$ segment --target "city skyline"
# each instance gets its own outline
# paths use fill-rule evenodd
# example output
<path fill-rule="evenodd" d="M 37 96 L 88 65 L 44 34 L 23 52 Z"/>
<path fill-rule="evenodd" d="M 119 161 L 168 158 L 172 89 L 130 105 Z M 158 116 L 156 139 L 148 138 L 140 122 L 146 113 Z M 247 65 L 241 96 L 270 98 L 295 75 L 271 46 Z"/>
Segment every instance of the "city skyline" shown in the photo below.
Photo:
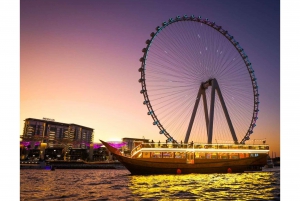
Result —
<path fill-rule="evenodd" d="M 22 134 L 24 119 L 29 118 L 43 119 L 43 117 L 52 118 L 61 122 L 80 124 L 94 129 L 94 141 L 103 140 L 117 140 L 125 137 L 144 138 L 156 141 L 166 139 L 158 133 L 158 128 L 152 125 L 152 120 L 147 114 L 147 108 L 142 104 L 143 98 L 140 93 L 141 87 L 138 81 L 140 64 L 139 60 L 146 41 L 157 26 L 171 17 L 189 15 L 201 16 L 217 23 L 229 31 L 246 51 L 253 66 L 259 87 L 260 103 L 257 125 L 250 140 L 265 139 L 270 146 L 270 151 L 280 157 L 280 16 L 279 1 L 250 1 L 246 2 L 234 1 L 227 2 L 215 1 L 191 1 L 187 4 L 180 1 L 149 2 L 127 1 L 114 1 L 110 2 L 96 1 L 62 1 L 40 2 L 27 0 L 20 3 L 20 60 L 20 134 Z"/>

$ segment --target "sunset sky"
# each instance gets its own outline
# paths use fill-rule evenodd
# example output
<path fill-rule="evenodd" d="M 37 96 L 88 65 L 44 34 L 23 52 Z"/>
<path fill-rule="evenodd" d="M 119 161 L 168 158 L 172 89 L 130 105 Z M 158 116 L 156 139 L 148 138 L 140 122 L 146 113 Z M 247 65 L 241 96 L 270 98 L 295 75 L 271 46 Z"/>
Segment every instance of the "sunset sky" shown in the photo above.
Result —
<path fill-rule="evenodd" d="M 224 1 L 210 0 L 180 1 L 174 0 L 154 1 L 122 0 L 106 1 L 90 0 L 86 1 L 78 0 L 54 0 L 48 1 L 26 0 L 20 2 L 20 122 L 19 135 L 23 133 L 24 119 L 29 118 L 41 119 L 44 117 L 54 119 L 59 122 L 72 123 L 94 128 L 94 141 L 105 140 L 119 140 L 124 137 L 144 138 L 156 141 L 165 140 L 164 136 L 159 135 L 159 129 L 152 125 L 152 118 L 147 115 L 148 109 L 142 104 L 144 100 L 140 93 L 141 85 L 137 82 L 141 74 L 137 71 L 141 64 L 139 60 L 143 54 L 141 50 L 146 46 L 145 41 L 150 38 L 150 33 L 164 21 L 177 16 L 190 15 L 201 16 L 215 22 L 231 33 L 243 48 L 249 57 L 256 75 L 259 88 L 260 100 L 258 120 L 251 139 L 265 139 L 270 146 L 270 153 L 280 157 L 280 5 L 278 0 L 260 0 L 242 1 L 236 0 Z"/>
<path fill-rule="evenodd" d="M 281 189 L 281 198 L 293 198 L 297 196 L 297 186 L 293 182 L 295 175 L 295 167 L 292 163 L 298 150 L 300 138 L 298 124 L 300 108 L 297 88 L 300 84 L 298 63 L 300 42 L 298 34 L 299 1 L 257 0 L 234 0 L 160 1 L 114 0 L 110 1 L 92 0 L 81 1 L 73 0 L 53 0 L 49 1 L 31 0 L 0 1 L 0 33 L 1 119 L 2 133 L 6 141 L 15 143 L 2 143 L 3 150 L 9 150 L 9 155 L 6 151 L 1 151 L 1 158 L 10 166 L 0 165 L 1 178 L 5 185 L 0 196 L 6 199 L 14 196 L 19 199 L 18 193 L 12 194 L 10 190 L 20 187 L 19 150 L 14 148 L 19 146 L 19 136 L 22 132 L 24 118 L 50 118 L 67 123 L 74 123 L 95 128 L 95 143 L 98 139 L 111 140 L 126 137 L 143 137 L 155 140 L 160 139 L 158 128 L 152 125 L 152 120 L 143 104 L 143 97 L 139 92 L 142 87 L 138 84 L 141 50 L 146 46 L 145 42 L 157 26 L 171 17 L 189 15 L 201 16 L 215 22 L 229 31 L 241 45 L 247 53 L 255 71 L 259 87 L 260 99 L 260 109 L 258 122 L 250 139 L 262 139 L 266 138 L 272 152 L 281 157 L 280 177 Z"/>

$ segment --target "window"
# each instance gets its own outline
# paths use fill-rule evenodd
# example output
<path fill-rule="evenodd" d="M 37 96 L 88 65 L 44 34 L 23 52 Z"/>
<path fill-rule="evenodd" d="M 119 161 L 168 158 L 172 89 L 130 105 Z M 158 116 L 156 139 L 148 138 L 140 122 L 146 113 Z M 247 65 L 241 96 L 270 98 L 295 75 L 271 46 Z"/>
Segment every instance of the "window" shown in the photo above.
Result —
<path fill-rule="evenodd" d="M 151 152 L 151 157 L 154 158 L 161 158 L 161 152 L 153 152 L 152 154 Z"/>
<path fill-rule="evenodd" d="M 240 153 L 239 156 L 239 158 L 248 158 L 249 156 L 249 154 L 247 153 Z"/>
<path fill-rule="evenodd" d="M 206 153 L 206 158 L 209 159 L 217 159 L 217 153 Z"/>
<path fill-rule="evenodd" d="M 163 152 L 163 158 L 173 158 L 173 152 Z"/>
<path fill-rule="evenodd" d="M 205 153 L 201 152 L 195 152 L 195 158 L 204 159 L 205 159 Z"/>
<path fill-rule="evenodd" d="M 218 155 L 219 159 L 228 159 L 228 154 L 226 153 L 219 153 Z"/>
<path fill-rule="evenodd" d="M 150 152 L 143 152 L 143 158 L 150 158 Z"/>
<path fill-rule="evenodd" d="M 239 154 L 237 153 L 230 153 L 229 156 L 230 159 L 239 159 Z"/>
<path fill-rule="evenodd" d="M 211 156 L 212 159 L 217 159 L 218 157 L 217 153 L 212 153 Z"/>
<path fill-rule="evenodd" d="M 175 158 L 186 158 L 186 156 L 185 152 L 175 152 Z"/>

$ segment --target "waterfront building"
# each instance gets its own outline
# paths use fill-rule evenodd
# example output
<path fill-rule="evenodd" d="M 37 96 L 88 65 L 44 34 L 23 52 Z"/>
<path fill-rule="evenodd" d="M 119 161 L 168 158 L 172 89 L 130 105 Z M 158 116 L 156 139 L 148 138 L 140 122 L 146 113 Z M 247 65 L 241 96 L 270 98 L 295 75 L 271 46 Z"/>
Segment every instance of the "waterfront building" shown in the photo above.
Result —
<path fill-rule="evenodd" d="M 66 152 L 64 148 L 62 147 L 48 147 L 50 148 L 46 148 L 44 154 L 44 159 L 47 160 L 64 160 L 64 157 Z"/>
<path fill-rule="evenodd" d="M 91 161 L 104 161 L 108 159 L 109 157 L 109 153 L 106 148 L 105 146 L 104 146 L 100 143 L 94 143 L 90 150 L 89 155 L 90 153 L 90 157 L 89 157 Z"/>
<path fill-rule="evenodd" d="M 40 149 L 30 149 L 28 154 L 27 157 L 28 160 L 39 160 L 40 158 Z"/>
<path fill-rule="evenodd" d="M 84 161 L 88 160 L 88 151 L 87 149 L 75 148 L 74 149 L 70 149 L 69 153 L 69 157 L 71 161 L 84 160 L 86 160 Z"/>
<path fill-rule="evenodd" d="M 29 141 L 31 142 L 30 146 L 37 148 L 38 146 L 37 142 L 43 143 L 47 143 L 48 147 L 55 147 L 64 145 L 68 144 L 71 148 L 79 148 L 86 149 L 93 141 L 93 128 L 91 128 L 84 126 L 72 123 L 67 123 L 57 122 L 53 119 L 46 118 L 40 119 L 30 118 L 26 118 L 24 122 L 23 136 L 20 137 L 25 141 Z"/>

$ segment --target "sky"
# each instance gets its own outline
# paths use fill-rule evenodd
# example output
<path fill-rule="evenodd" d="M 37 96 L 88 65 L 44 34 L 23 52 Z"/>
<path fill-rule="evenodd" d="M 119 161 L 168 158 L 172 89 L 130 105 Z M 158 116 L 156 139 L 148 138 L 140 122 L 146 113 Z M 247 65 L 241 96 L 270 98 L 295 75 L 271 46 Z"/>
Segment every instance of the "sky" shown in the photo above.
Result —
<path fill-rule="evenodd" d="M 209 19 L 230 32 L 241 45 L 247 54 L 253 66 L 259 87 L 260 101 L 257 125 L 250 140 L 258 140 L 265 139 L 270 146 L 270 153 L 274 152 L 274 156 L 280 156 L 280 8 L 279 1 L 203 1 L 133 1 L 98 1 L 92 0 L 86 1 L 74 0 L 56 1 L 46 1 L 26 0 L 20 2 L 20 136 L 23 132 L 25 118 L 51 118 L 58 122 L 73 123 L 86 126 L 94 129 L 94 142 L 99 142 L 99 139 L 111 141 L 125 137 L 153 139 L 154 141 L 165 140 L 164 136 L 159 134 L 159 129 L 152 125 L 152 118 L 147 115 L 148 109 L 141 103 L 145 100 L 140 93 L 141 85 L 137 82 L 141 74 L 137 71 L 141 64 L 139 59 L 143 54 L 141 50 L 146 46 L 145 41 L 150 38 L 150 33 L 163 22 L 172 17 L 187 15 L 201 16 Z"/>
<path fill-rule="evenodd" d="M 281 198 L 291 198 L 296 196 L 297 190 L 293 182 L 295 167 L 289 161 L 295 161 L 293 153 L 297 153 L 299 139 L 297 122 L 299 111 L 297 87 L 299 83 L 299 74 L 297 48 L 300 44 L 297 30 L 299 3 L 295 1 L 281 1 L 279 14 L 279 1 L 270 0 L 258 1 L 185 1 L 118 1 L 47 1 L 13 0 L 0 2 L 0 37 L 1 115 L 2 132 L 15 136 L 15 147 L 19 147 L 19 136 L 22 132 L 24 119 L 30 117 L 40 118 L 45 117 L 54 118 L 58 121 L 82 124 L 94 128 L 96 137 L 104 139 L 116 138 L 125 136 L 140 137 L 155 136 L 158 130 L 152 126 L 152 122 L 146 114 L 147 110 L 141 103 L 144 99 L 139 95 L 140 85 L 137 81 L 141 75 L 136 71 L 140 66 L 138 59 L 142 56 L 141 49 L 145 47 L 145 40 L 150 38 L 149 35 L 161 22 L 177 15 L 192 14 L 206 17 L 229 30 L 246 50 L 258 78 L 260 97 L 260 106 L 259 119 L 253 135 L 257 138 L 267 138 L 272 152 L 281 153 Z M 1 176 L 7 190 L 19 186 L 19 174 L 8 174 L 19 171 L 18 151 L 14 151 L 13 156 L 1 151 L 1 159 L 12 165 L 0 167 Z M 12 197 L 10 191 L 3 191 L 1 198 Z M 10 150 L 12 144 L 2 144 L 3 149 Z M 17 200 L 19 194 L 14 194 Z M 7 142 L 12 138 L 6 138 Z M 11 179 L 12 175 L 17 178 Z"/>

